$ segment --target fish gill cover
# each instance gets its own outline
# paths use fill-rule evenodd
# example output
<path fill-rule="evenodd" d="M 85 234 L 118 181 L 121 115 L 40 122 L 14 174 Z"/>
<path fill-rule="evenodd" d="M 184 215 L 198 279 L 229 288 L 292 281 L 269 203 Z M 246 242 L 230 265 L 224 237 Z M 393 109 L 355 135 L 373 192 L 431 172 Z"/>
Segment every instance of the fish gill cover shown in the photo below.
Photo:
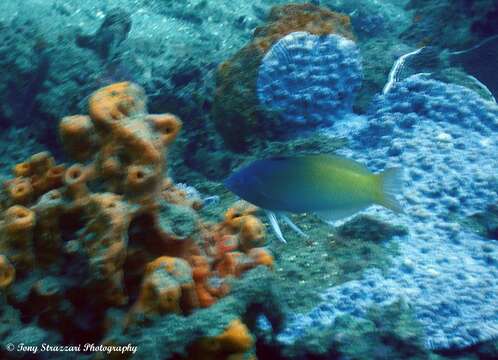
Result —
<path fill-rule="evenodd" d="M 0 177 L 0 358 L 73 358 L 196 359 L 395 359 L 498 358 L 498 286 L 497 199 L 498 109 L 493 97 L 495 73 L 488 76 L 496 51 L 495 0 L 465 2 L 422 0 L 351 1 L 327 0 L 293 5 L 279 0 L 229 1 L 110 0 L 106 2 L 53 0 L 5 1 L 0 3 L 0 64 L 4 70 L 0 75 Z M 279 244 L 255 206 L 239 201 L 218 182 L 238 167 L 257 158 L 334 152 L 363 164 L 376 173 L 399 165 L 405 169 L 402 216 L 374 207 L 332 229 L 310 214 L 292 216 L 308 237 L 289 235 L 287 245 Z M 425 48 L 407 60 L 398 77 L 381 93 L 398 59 Z M 54 348 L 42 351 L 42 344 Z"/>

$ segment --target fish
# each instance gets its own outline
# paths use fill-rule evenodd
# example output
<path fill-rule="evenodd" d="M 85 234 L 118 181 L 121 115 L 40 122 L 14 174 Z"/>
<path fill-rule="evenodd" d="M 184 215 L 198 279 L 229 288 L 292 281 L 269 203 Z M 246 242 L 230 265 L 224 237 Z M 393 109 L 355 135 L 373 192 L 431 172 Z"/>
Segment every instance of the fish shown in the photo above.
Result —
<path fill-rule="evenodd" d="M 292 229 L 302 236 L 307 235 L 288 218 L 287 213 L 313 213 L 331 226 L 336 221 L 348 217 L 372 205 L 380 205 L 397 213 L 403 213 L 402 207 L 396 198 L 402 191 L 403 168 L 399 167 L 389 168 L 380 174 L 375 174 L 362 164 L 342 156 L 320 154 L 316 155 L 304 155 L 292 157 L 275 157 L 255 161 L 235 172 L 223 182 L 226 188 L 241 198 L 266 211 L 270 225 L 279 240 L 286 242 L 278 223 L 278 217 L 282 218 Z"/>

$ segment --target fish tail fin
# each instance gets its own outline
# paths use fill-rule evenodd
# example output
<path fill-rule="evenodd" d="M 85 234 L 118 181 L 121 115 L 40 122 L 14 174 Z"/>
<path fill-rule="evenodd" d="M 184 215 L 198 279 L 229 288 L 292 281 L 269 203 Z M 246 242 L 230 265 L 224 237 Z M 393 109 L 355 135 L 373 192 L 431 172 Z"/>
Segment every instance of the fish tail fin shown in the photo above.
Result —
<path fill-rule="evenodd" d="M 377 203 L 397 213 L 403 213 L 402 206 L 396 198 L 396 196 L 402 193 L 403 172 L 403 168 L 398 167 L 394 168 L 388 168 L 383 172 L 377 175 L 379 180 L 380 190 L 380 194 Z"/>

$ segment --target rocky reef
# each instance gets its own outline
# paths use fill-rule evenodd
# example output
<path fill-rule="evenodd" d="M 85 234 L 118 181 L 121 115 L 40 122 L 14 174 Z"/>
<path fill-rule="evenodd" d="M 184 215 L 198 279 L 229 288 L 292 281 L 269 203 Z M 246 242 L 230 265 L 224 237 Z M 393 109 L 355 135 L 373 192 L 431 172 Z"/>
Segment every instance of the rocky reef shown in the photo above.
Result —
<path fill-rule="evenodd" d="M 410 27 L 406 30 L 402 36 L 408 40 L 420 44 L 428 44 L 455 49 L 460 49 L 471 46 L 472 42 L 477 43 L 479 40 L 496 34 L 498 29 L 495 22 L 491 20 L 496 14 L 498 10 L 496 2 L 491 0 L 469 1 L 441 1 L 436 3 L 432 1 L 424 0 L 410 0 L 407 5 L 407 9 L 413 10 L 413 21 Z M 446 18 L 448 13 L 453 13 L 451 19 Z M 446 26 L 442 27 L 437 25 L 445 22 Z"/>
<path fill-rule="evenodd" d="M 496 257 L 497 245 L 483 236 L 463 228 L 458 220 L 482 212 L 497 200 L 498 194 L 496 175 L 496 139 L 493 135 L 497 130 L 498 109 L 496 104 L 484 100 L 475 93 L 461 86 L 445 84 L 418 74 L 398 84 L 390 92 L 375 99 L 364 125 L 351 134 L 349 145 L 338 151 L 367 164 L 370 168 L 380 170 L 392 166 L 402 166 L 406 169 L 405 184 L 409 190 L 405 195 L 405 210 L 408 216 L 396 217 L 381 210 L 372 209 L 368 212 L 391 223 L 401 224 L 410 229 L 410 233 L 395 240 L 400 252 L 387 275 L 377 271 L 367 271 L 360 282 L 353 281 L 326 291 L 322 296 L 329 309 L 315 308 L 321 312 L 320 320 L 325 328 L 330 321 L 344 312 L 362 317 L 372 304 L 389 304 L 402 297 L 410 305 L 417 320 L 421 321 L 426 347 L 433 349 L 461 348 L 496 337 L 497 331 L 496 305 L 497 269 Z M 309 317 L 299 315 L 282 335 L 282 341 L 286 342 L 299 335 L 301 330 L 317 326 L 311 312 Z M 334 128 L 327 130 L 334 136 Z"/>
<path fill-rule="evenodd" d="M 420 323 L 424 346 L 429 349 L 445 349 L 464 348 L 496 337 L 498 320 L 496 316 L 496 244 L 486 239 L 493 233 L 487 220 L 483 223 L 481 213 L 489 217 L 498 194 L 495 170 L 497 166 L 495 155 L 498 109 L 493 99 L 460 86 L 439 81 L 440 76 L 428 74 L 416 74 L 385 88 L 384 93 L 375 97 L 364 116 L 345 112 L 338 120 L 330 110 L 324 120 L 333 125 L 321 131 L 332 138 L 343 137 L 348 141 L 338 152 L 356 159 L 377 171 L 394 166 L 403 166 L 407 171 L 405 185 L 411 190 L 406 195 L 405 208 L 409 216 L 396 217 L 376 209 L 368 211 L 390 223 L 403 225 L 410 229 L 410 233 L 395 237 L 393 243 L 399 246 L 400 253 L 387 273 L 372 269 L 367 270 L 361 279 L 334 286 L 322 293 L 322 303 L 307 314 L 294 315 L 278 338 L 282 345 L 293 345 L 309 333 L 327 329 L 344 313 L 364 318 L 371 307 L 380 304 L 387 306 L 400 299 L 405 300 L 413 310 L 413 314 Z M 272 46 L 268 56 L 280 81 L 271 90 L 271 82 L 264 82 L 260 101 L 267 107 L 276 109 L 285 108 L 282 117 L 292 121 L 297 109 L 300 114 L 307 114 L 306 121 L 313 122 L 313 110 L 320 114 L 319 101 L 327 90 L 333 103 L 332 92 L 341 88 L 329 83 L 332 88 L 324 90 L 313 82 L 313 76 L 307 83 L 285 82 L 289 79 L 297 79 L 302 70 L 321 62 L 301 55 L 305 53 L 319 54 L 323 47 L 312 36 L 297 32 L 288 35 Z M 476 223 L 479 233 L 471 232 L 461 227 L 462 218 Z M 308 36 L 307 49 L 293 45 Z M 287 66 L 295 57 L 301 66 Z M 283 128 L 293 137 L 292 127 L 288 125 Z M 362 71 L 353 62 L 350 71 Z M 289 49 L 282 45 L 288 37 Z M 288 83 L 293 85 L 288 87 L 291 91 L 282 91 Z M 264 61 L 260 68 L 263 72 L 267 70 Z M 266 91 L 273 91 L 274 96 L 266 96 Z"/>
<path fill-rule="evenodd" d="M 253 154 L 266 147 L 268 139 L 280 134 L 279 117 L 265 111 L 257 99 L 256 86 L 259 64 L 272 44 L 293 31 L 308 31 L 315 35 L 336 34 L 354 41 L 363 56 L 363 84 L 356 94 L 355 112 L 365 113 L 374 94 L 381 90 L 392 65 L 400 56 L 416 49 L 422 36 L 405 36 L 428 28 L 424 25 L 444 18 L 448 11 L 464 16 L 471 9 L 472 24 L 462 24 L 459 34 L 468 46 L 484 39 L 492 33 L 492 8 L 489 0 L 474 1 L 469 5 L 463 2 L 433 6 L 427 1 L 387 1 L 380 3 L 369 0 L 326 0 L 304 3 L 287 4 L 284 0 L 257 0 L 249 2 L 208 2 L 201 0 L 189 0 L 181 4 L 169 1 L 151 0 L 134 0 L 76 3 L 60 0 L 18 2 L 5 1 L 0 4 L 1 66 L 8 70 L 0 76 L 0 128 L 15 132 L 27 125 L 35 117 L 39 126 L 30 129 L 31 137 L 49 149 L 57 159 L 63 156 L 52 135 L 60 118 L 66 114 L 84 112 L 85 103 L 80 95 L 117 81 L 132 81 L 144 87 L 149 97 L 149 106 L 153 111 L 173 111 L 184 120 L 185 136 L 171 148 L 178 154 L 175 169 L 178 180 L 187 183 L 194 177 L 191 169 L 215 181 L 225 177 L 230 168 L 235 167 L 243 161 L 239 154 Z M 449 30 L 446 37 L 433 36 L 433 41 L 424 43 L 442 52 L 441 43 L 448 43 Z M 482 82 L 495 72 L 480 61 L 480 74 L 473 74 Z M 465 86 L 476 86 L 462 71 L 456 71 L 447 82 L 460 78 Z M 476 64 L 477 53 L 467 63 Z"/>
<path fill-rule="evenodd" d="M 231 298 L 233 279 L 260 265 L 271 270 L 274 264 L 273 255 L 264 247 L 266 240 L 265 225 L 254 215 L 256 208 L 239 202 L 227 210 L 223 221 L 214 223 L 202 220 L 198 213 L 204 204 L 202 198 L 190 196 L 167 177 L 167 149 L 177 136 L 183 123 L 173 114 L 148 114 L 146 106 L 146 97 L 142 88 L 132 83 L 122 82 L 99 89 L 88 100 L 89 115 L 66 116 L 60 121 L 59 134 L 65 150 L 78 163 L 58 165 L 48 152 L 36 153 L 13 168 L 13 177 L 3 182 L 0 205 L 0 265 L 2 297 L 6 300 L 3 318 L 19 311 L 12 319 L 20 318 L 31 323 L 34 329 L 57 344 L 96 343 L 122 345 L 120 335 L 165 314 L 176 314 L 181 317 L 212 306 L 227 296 L 223 320 L 206 328 L 200 320 L 195 336 L 166 334 L 166 342 L 176 342 L 176 347 L 171 349 L 171 355 L 185 353 L 187 345 L 192 356 L 208 347 L 216 359 L 252 351 L 253 341 L 250 332 L 240 319 L 248 307 L 263 301 L 264 296 L 247 295 L 243 302 Z M 16 326 L 12 326 L 1 342 L 19 335 Z M 112 328 L 108 324 L 115 311 L 122 313 Z M 211 337 L 208 345 L 201 339 L 202 335 Z M 232 302 L 238 304 L 234 310 L 228 311 Z M 259 282 L 268 276 L 262 272 Z M 220 342 L 215 350 L 213 342 Z"/>
<path fill-rule="evenodd" d="M 76 2 L 62 0 L 0 1 L 0 79 L 0 357 L 8 359 L 124 358 L 219 359 L 498 359 L 498 332 L 497 159 L 498 110 L 496 104 L 496 53 L 496 1 L 360 0 L 313 0 L 290 4 L 283 0 L 211 1 L 120 0 Z M 404 215 L 394 215 L 375 207 L 330 229 L 311 214 L 290 215 L 309 237 L 288 236 L 288 246 L 273 242 L 258 209 L 233 197 L 218 181 L 242 164 L 265 157 L 313 153 L 338 153 L 357 160 L 375 172 L 397 165 L 405 168 Z M 73 347 L 68 353 L 58 350 L 32 352 L 43 344 Z M 18 351 L 10 351 L 9 344 L 26 346 Z M 204 194 L 220 200 L 213 207 Z"/>

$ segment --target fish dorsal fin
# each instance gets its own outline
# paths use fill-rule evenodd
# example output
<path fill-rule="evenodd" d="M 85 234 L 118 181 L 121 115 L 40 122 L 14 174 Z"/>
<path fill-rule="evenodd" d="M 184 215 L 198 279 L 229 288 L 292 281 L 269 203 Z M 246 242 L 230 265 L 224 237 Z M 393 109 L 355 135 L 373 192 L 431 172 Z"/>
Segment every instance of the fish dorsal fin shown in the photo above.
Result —
<path fill-rule="evenodd" d="M 285 161 L 289 159 L 289 157 L 283 156 L 274 156 L 267 159 L 269 161 Z"/>

